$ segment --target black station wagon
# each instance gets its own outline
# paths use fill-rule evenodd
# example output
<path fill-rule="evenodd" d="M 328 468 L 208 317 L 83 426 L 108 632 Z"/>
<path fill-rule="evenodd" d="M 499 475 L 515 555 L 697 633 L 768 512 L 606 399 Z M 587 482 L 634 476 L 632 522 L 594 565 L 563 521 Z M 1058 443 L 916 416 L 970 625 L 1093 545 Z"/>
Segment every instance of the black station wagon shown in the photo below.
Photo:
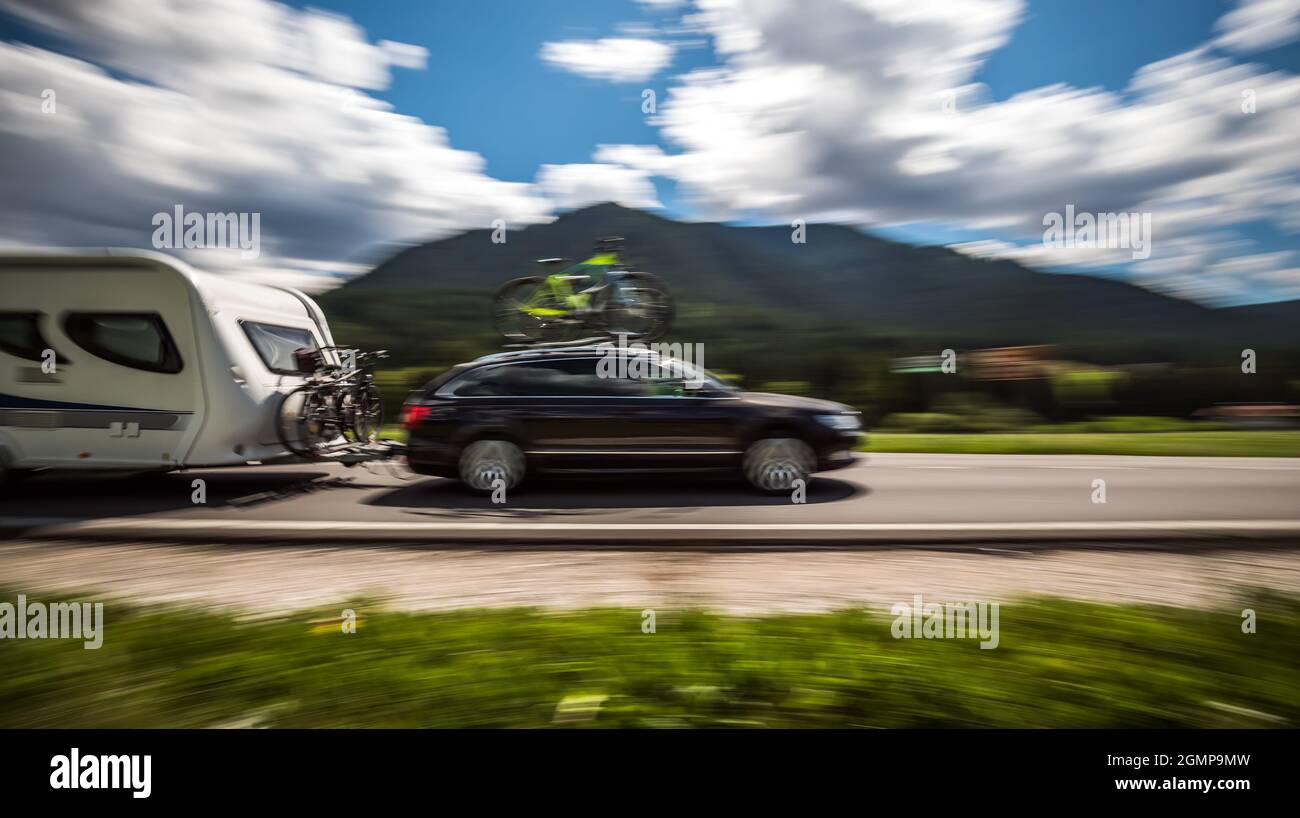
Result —
<path fill-rule="evenodd" d="M 470 489 L 484 493 L 498 487 L 513 488 L 529 473 L 629 473 L 729 471 L 743 475 L 756 489 L 785 493 L 813 473 L 842 467 L 853 462 L 855 449 L 863 438 L 859 414 L 844 404 L 801 397 L 737 390 L 690 363 L 659 356 L 648 350 L 579 347 L 559 349 L 530 349 L 490 355 L 447 371 L 406 402 L 402 421 L 409 434 L 407 457 L 415 472 L 461 479 Z"/>

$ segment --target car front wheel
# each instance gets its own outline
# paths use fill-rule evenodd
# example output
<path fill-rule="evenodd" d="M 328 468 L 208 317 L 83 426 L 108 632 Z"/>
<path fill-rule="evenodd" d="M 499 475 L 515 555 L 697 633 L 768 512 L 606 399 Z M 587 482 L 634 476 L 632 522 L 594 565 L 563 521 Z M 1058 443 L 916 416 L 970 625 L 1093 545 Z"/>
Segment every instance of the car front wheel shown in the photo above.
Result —
<path fill-rule="evenodd" d="M 755 442 L 746 451 L 743 461 L 743 472 L 749 483 L 760 490 L 770 492 L 786 492 L 794 488 L 796 480 L 807 481 L 815 467 L 816 459 L 813 450 L 803 441 L 792 438 L 767 438 Z"/>
<path fill-rule="evenodd" d="M 525 455 L 519 447 L 509 441 L 499 440 L 480 440 L 470 444 L 462 451 L 459 462 L 459 472 L 462 482 L 471 489 L 478 492 L 490 492 L 498 488 L 511 489 L 518 485 L 525 475 Z"/>

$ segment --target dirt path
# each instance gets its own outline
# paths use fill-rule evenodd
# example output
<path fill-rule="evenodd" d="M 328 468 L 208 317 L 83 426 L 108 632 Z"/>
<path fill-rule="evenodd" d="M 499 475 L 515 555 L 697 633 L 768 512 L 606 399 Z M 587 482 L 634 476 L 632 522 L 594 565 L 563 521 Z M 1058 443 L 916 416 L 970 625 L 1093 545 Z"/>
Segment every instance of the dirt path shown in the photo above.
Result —
<path fill-rule="evenodd" d="M 774 552 L 445 550 L 393 547 L 208 546 L 171 544 L 85 544 L 58 542 L 19 542 L 0 545 L 0 586 L 7 594 L 89 590 L 146 602 L 185 602 L 263 613 L 327 605 L 364 595 L 407 609 L 441 609 L 479 606 L 614 607 L 677 607 L 692 605 L 739 613 L 824 610 L 858 605 L 887 606 L 920 593 L 935 601 L 990 600 L 1029 594 L 1049 594 L 1104 601 L 1133 601 L 1200 606 L 1227 603 L 1238 590 L 1261 586 L 1300 594 L 1300 550 L 1274 548 L 1222 551 L 1132 551 L 946 552 L 911 550 Z"/>

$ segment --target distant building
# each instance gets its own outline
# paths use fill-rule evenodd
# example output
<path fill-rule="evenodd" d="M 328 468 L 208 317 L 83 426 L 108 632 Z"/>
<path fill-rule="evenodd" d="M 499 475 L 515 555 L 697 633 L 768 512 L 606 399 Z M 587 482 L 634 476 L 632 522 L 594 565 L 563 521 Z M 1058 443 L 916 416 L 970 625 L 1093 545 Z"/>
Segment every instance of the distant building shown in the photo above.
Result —
<path fill-rule="evenodd" d="M 973 350 L 966 355 L 969 377 L 978 380 L 1019 380 L 1042 379 L 1050 376 L 1052 369 L 1050 365 L 1054 347 L 1050 345 L 1030 345 Z"/>

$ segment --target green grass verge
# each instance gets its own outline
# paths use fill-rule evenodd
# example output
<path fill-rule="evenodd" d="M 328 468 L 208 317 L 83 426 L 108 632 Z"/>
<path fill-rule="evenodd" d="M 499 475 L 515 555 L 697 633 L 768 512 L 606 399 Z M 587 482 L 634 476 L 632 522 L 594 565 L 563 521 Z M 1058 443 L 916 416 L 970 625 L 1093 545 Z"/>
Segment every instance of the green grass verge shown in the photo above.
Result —
<path fill-rule="evenodd" d="M 1211 431 L 1120 433 L 1085 432 L 969 433 L 869 432 L 865 451 L 879 453 L 1029 454 L 1068 454 L 1190 456 L 1300 457 L 1300 431 Z M 399 426 L 385 426 L 381 437 L 404 441 L 407 433 Z"/>
<path fill-rule="evenodd" d="M 337 616 L 340 609 L 253 620 L 194 608 L 144 608 L 108 602 L 103 647 L 93 652 L 70 640 L 1 640 L 0 727 L 189 727 L 252 724 L 277 727 L 537 727 L 558 724 L 635 727 L 710 726 L 819 727 L 997 726 L 1001 727 L 1274 726 L 1300 723 L 1300 599 L 1253 593 L 1221 611 L 1095 604 L 1054 599 L 1025 600 L 1001 606 L 999 647 L 982 651 L 975 640 L 893 639 L 888 614 L 859 611 L 743 618 L 696 611 L 659 611 L 654 634 L 643 633 L 640 610 L 537 611 L 528 608 L 404 614 L 355 602 L 347 605 L 368 616 L 356 634 L 343 634 L 337 625 L 311 625 L 313 618 Z M 1243 634 L 1239 610 L 1246 605 L 1258 611 L 1258 634 Z"/>
<path fill-rule="evenodd" d="M 893 452 L 984 454 L 1087 454 L 1110 455 L 1300 457 L 1300 431 L 1207 431 L 1199 432 L 1109 433 L 999 433 L 947 434 L 870 432 L 866 452 Z"/>

